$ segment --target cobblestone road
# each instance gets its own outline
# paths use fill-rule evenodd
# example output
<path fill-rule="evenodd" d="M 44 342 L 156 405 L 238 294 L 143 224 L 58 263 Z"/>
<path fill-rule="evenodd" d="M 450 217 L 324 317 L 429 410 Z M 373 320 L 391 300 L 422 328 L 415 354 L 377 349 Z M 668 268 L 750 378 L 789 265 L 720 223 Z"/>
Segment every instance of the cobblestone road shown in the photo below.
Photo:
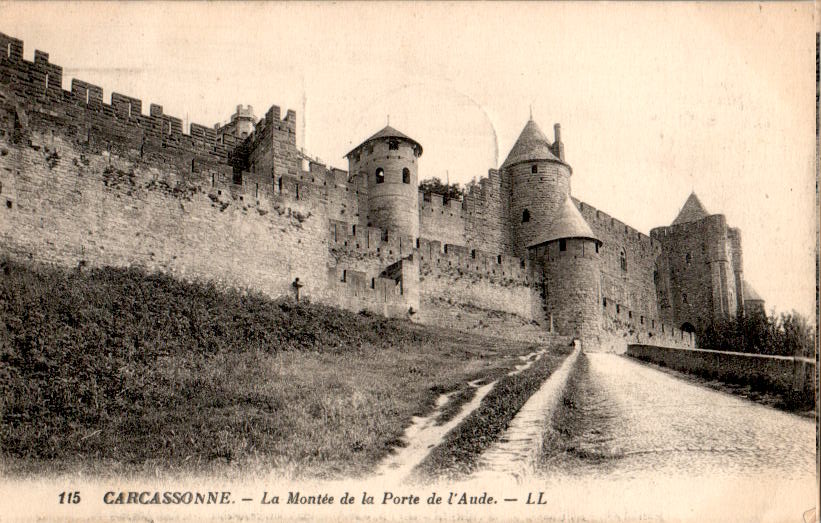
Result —
<path fill-rule="evenodd" d="M 750 521 L 803 521 L 818 495 L 815 474 L 815 422 L 693 384 L 619 355 L 600 353 L 586 353 L 587 371 L 578 375 L 578 410 L 570 419 L 573 427 L 565 452 L 559 452 L 540 464 L 539 474 L 529 483 L 539 485 L 548 500 L 540 515 L 560 519 L 573 517 L 594 521 L 629 520 L 654 520 L 743 522 Z"/>
<path fill-rule="evenodd" d="M 743 399 L 688 383 L 622 356 L 602 353 L 586 354 L 589 363 L 588 372 L 582 374 L 581 405 L 586 417 L 596 421 L 586 426 L 582 433 L 575 436 L 576 456 L 582 457 L 565 463 L 559 458 L 551 468 L 574 468 L 578 473 L 614 476 L 635 474 L 639 471 L 685 475 L 699 474 L 736 476 L 749 473 L 793 478 L 815 477 L 815 426 L 812 421 L 756 404 Z"/>

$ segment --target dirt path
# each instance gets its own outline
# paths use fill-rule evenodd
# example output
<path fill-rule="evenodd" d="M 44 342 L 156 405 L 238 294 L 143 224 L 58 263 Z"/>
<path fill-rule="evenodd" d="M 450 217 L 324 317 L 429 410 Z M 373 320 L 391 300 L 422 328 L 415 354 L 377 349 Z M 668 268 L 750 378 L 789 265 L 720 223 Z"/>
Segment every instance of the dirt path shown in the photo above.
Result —
<path fill-rule="evenodd" d="M 456 392 L 444 394 L 437 398 L 435 409 L 428 415 L 423 417 L 414 417 L 411 424 L 405 431 L 401 439 L 408 445 L 396 449 L 396 452 L 388 456 L 379 466 L 374 474 L 373 478 L 383 478 L 398 482 L 406 480 L 417 465 L 421 463 L 431 450 L 442 442 L 446 434 L 461 423 L 468 415 L 479 407 L 483 399 L 495 385 L 496 381 L 480 386 L 481 380 L 475 380 L 467 384 L 477 389 L 471 401 L 462 406 L 461 411 L 444 424 L 437 424 L 437 419 L 452 397 Z M 519 357 L 522 362 L 507 374 L 515 375 L 529 368 L 546 353 L 546 348 Z"/>
<path fill-rule="evenodd" d="M 545 425 L 560 398 L 571 371 L 581 349 L 578 344 L 556 371 L 552 373 L 536 393 L 531 396 L 511 421 L 508 427 L 497 442 L 482 454 L 478 470 L 472 478 L 499 477 L 512 477 L 519 483 L 535 471 L 538 454 L 542 446 Z"/>

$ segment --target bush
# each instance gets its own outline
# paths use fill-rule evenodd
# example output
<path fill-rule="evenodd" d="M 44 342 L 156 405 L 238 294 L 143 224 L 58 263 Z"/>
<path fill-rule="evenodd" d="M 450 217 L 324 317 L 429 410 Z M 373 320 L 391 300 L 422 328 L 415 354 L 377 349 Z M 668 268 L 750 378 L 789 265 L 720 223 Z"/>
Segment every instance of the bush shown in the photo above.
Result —
<path fill-rule="evenodd" d="M 698 332 L 697 337 L 700 348 L 711 350 L 727 350 L 741 352 L 788 356 L 803 356 L 813 358 L 815 354 L 815 331 L 806 318 L 796 312 L 784 313 L 777 317 L 772 313 L 768 315 L 762 311 L 729 320 L 717 321 Z"/>

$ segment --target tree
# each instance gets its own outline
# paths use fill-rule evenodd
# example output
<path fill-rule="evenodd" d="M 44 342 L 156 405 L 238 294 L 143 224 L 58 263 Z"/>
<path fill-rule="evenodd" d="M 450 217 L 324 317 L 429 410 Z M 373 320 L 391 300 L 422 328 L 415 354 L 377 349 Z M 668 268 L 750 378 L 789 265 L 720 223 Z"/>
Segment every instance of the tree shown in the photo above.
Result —
<path fill-rule="evenodd" d="M 438 177 L 431 177 L 433 178 L 423 180 L 419 185 L 419 190 L 428 195 L 432 193 L 443 195 L 443 201 L 456 200 L 462 200 L 463 192 L 458 183 L 450 184 L 443 183 Z"/>
<path fill-rule="evenodd" d="M 722 350 L 788 356 L 798 356 L 815 357 L 815 335 L 814 328 L 806 318 L 795 311 L 777 316 L 772 311 L 769 315 L 762 311 L 758 311 L 733 319 L 717 320 L 697 333 L 699 347 L 711 350 Z"/>

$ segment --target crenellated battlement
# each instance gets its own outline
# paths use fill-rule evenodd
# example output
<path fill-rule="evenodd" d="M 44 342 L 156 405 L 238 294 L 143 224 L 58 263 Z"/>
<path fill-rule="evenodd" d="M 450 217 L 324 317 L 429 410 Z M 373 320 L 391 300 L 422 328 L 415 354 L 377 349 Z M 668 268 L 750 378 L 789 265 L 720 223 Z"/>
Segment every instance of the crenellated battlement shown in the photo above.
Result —
<path fill-rule="evenodd" d="M 653 252 L 660 249 L 659 243 L 650 236 L 639 231 L 605 212 L 600 210 L 593 206 L 576 198 L 571 198 L 583 216 L 591 226 L 604 229 L 621 238 L 624 243 L 629 243 L 638 247 L 645 252 Z"/>
<path fill-rule="evenodd" d="M 572 200 L 581 215 L 574 227 L 598 239 L 577 253 L 541 262 L 520 257 L 538 236 L 553 226 L 557 208 L 570 194 L 570 168 L 564 161 L 559 126 L 549 151 L 563 161 L 544 161 L 544 139 L 530 120 L 515 147 L 521 160 L 490 170 L 459 199 L 445 201 L 442 195 L 416 192 L 423 170 L 420 144 L 388 126 L 349 157 L 350 172 L 329 166 L 296 146 L 296 112 L 273 106 L 258 120 L 250 106 L 238 105 L 229 123 L 206 126 L 166 114 L 161 105 L 144 101 L 115 91 L 106 97 L 102 87 L 75 78 L 64 91 L 62 67 L 49 62 L 49 54 L 36 49 L 32 62 L 23 58 L 23 42 L 0 32 L 0 203 L 0 248 L 60 263 L 137 264 L 234 286 L 258 288 L 274 296 L 295 293 L 342 307 L 451 326 L 505 317 L 519 323 L 617 344 L 634 335 L 672 346 L 694 346 L 694 338 L 685 331 L 743 307 L 741 231 L 728 227 L 722 214 L 708 215 L 693 194 L 682 216 L 695 221 L 651 229 L 649 236 L 577 198 Z"/>

